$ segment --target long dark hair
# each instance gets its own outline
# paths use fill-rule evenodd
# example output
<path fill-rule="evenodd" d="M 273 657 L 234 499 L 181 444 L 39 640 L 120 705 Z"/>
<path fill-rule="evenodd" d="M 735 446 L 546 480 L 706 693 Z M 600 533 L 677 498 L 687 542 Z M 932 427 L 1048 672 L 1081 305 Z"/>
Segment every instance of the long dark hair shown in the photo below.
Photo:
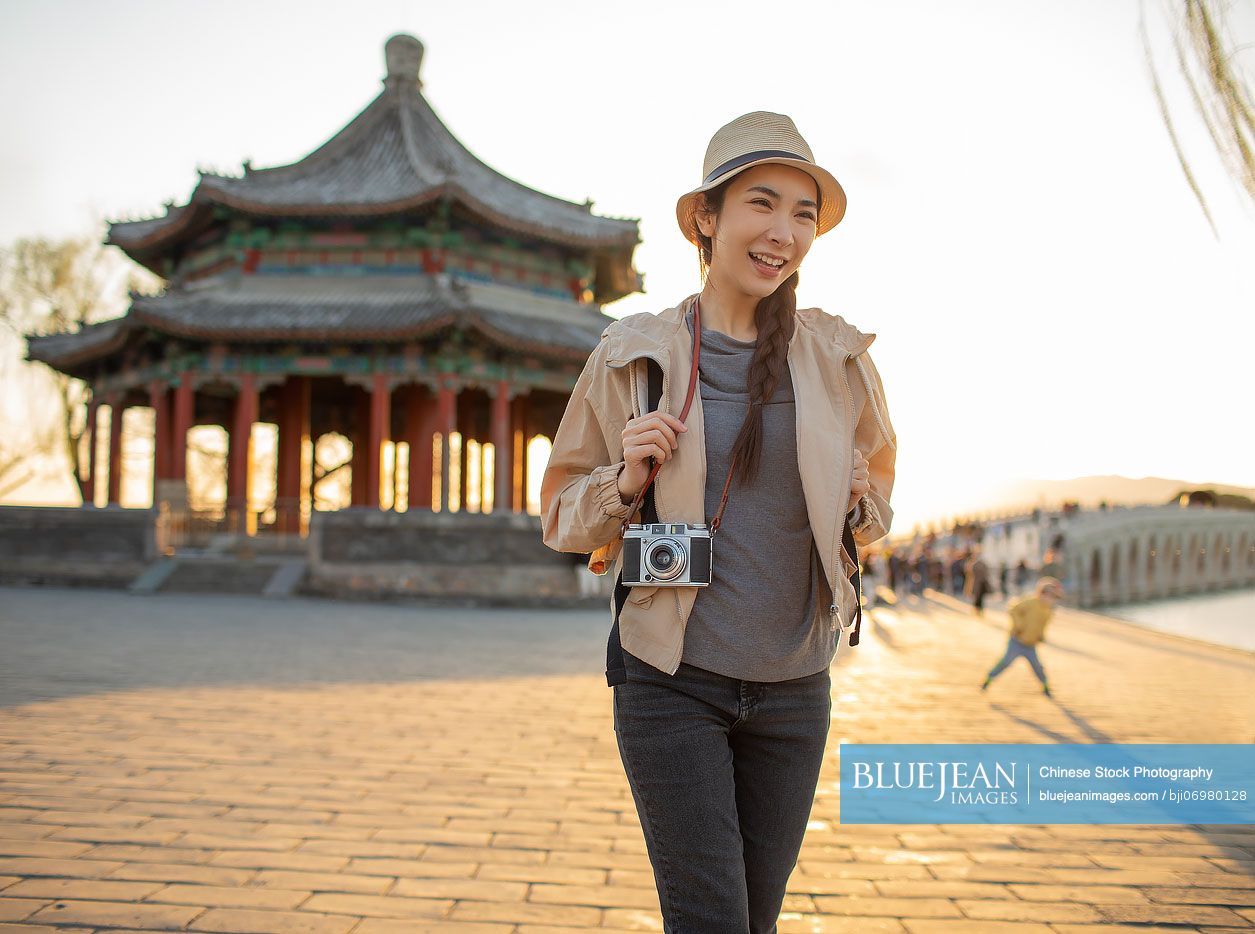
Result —
<path fill-rule="evenodd" d="M 756 480 L 760 467 L 762 443 L 762 408 L 773 395 L 787 368 L 787 349 L 795 329 L 796 291 L 799 278 L 796 269 L 775 291 L 758 302 L 755 313 L 757 343 L 747 375 L 747 388 L 749 403 L 745 418 L 732 449 L 732 456 L 736 457 L 741 486 L 747 485 Z M 722 209 L 726 191 L 734 176 L 705 193 L 706 211 L 717 216 Z M 713 254 L 712 240 L 697 229 L 700 273 L 704 285 Z"/>

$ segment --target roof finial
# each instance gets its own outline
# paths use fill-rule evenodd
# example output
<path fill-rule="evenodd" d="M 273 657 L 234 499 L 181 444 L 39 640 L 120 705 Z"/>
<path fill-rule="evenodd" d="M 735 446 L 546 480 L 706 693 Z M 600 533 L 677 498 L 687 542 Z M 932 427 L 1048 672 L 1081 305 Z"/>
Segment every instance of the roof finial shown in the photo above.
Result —
<path fill-rule="evenodd" d="M 421 88 L 422 82 L 419 73 L 424 52 L 424 46 L 418 39 L 410 35 L 398 33 L 390 37 L 385 44 L 385 56 L 388 81 L 398 80 L 413 81 Z"/>

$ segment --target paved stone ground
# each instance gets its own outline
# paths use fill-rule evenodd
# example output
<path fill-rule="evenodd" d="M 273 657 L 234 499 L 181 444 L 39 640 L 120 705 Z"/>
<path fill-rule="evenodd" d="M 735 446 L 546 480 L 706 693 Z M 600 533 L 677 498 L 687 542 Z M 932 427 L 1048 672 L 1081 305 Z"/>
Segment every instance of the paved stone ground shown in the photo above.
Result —
<path fill-rule="evenodd" d="M 549 934 L 577 929 L 662 930 L 652 876 L 613 736 L 610 691 L 601 672 L 607 622 L 603 613 L 448 609 L 225 597 L 132 597 L 112 592 L 0 588 L 0 932 L 107 931 Z M 833 671 L 834 706 L 827 764 L 779 926 L 781 932 L 908 932 L 912 934 L 1071 934 L 1104 931 L 1245 931 L 1255 927 L 1255 826 L 838 825 L 838 742 L 1251 742 L 1255 731 L 1255 657 L 1073 611 L 1062 611 L 1042 652 L 1057 696 L 1044 698 L 1022 662 L 981 695 L 976 686 L 1005 643 L 1005 618 L 993 609 L 982 619 L 940 596 L 876 610 L 857 649 L 843 648 Z"/>

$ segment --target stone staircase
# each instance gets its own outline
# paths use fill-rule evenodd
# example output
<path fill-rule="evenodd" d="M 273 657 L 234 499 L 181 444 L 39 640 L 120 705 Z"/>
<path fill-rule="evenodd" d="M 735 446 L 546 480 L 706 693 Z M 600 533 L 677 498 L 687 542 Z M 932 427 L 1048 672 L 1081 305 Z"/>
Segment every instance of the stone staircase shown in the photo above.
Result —
<path fill-rule="evenodd" d="M 308 565 L 304 552 L 281 547 L 272 548 L 263 540 L 249 540 L 242 542 L 234 536 L 224 535 L 202 551 L 188 551 L 160 558 L 144 570 L 127 588 L 132 594 L 180 593 L 248 594 L 282 598 L 297 592 L 305 578 Z"/>

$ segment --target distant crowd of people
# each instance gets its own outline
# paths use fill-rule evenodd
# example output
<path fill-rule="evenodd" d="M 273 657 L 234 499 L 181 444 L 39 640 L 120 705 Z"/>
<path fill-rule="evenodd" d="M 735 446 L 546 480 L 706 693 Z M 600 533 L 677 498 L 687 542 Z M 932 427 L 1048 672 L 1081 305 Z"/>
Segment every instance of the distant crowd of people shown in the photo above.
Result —
<path fill-rule="evenodd" d="M 1009 568 L 1005 563 L 993 568 L 983 556 L 979 544 L 962 549 L 950 548 L 939 554 L 925 545 L 911 548 L 889 548 L 863 556 L 864 591 L 870 595 L 876 585 L 882 585 L 895 594 L 922 596 L 925 587 L 968 600 L 977 614 L 983 614 L 985 598 L 991 594 L 1000 594 L 1005 600 L 1035 590 L 1038 579 L 1045 577 L 1063 579 L 1064 569 L 1055 550 L 1047 549 L 1039 567 L 1031 568 L 1024 559 Z"/>

